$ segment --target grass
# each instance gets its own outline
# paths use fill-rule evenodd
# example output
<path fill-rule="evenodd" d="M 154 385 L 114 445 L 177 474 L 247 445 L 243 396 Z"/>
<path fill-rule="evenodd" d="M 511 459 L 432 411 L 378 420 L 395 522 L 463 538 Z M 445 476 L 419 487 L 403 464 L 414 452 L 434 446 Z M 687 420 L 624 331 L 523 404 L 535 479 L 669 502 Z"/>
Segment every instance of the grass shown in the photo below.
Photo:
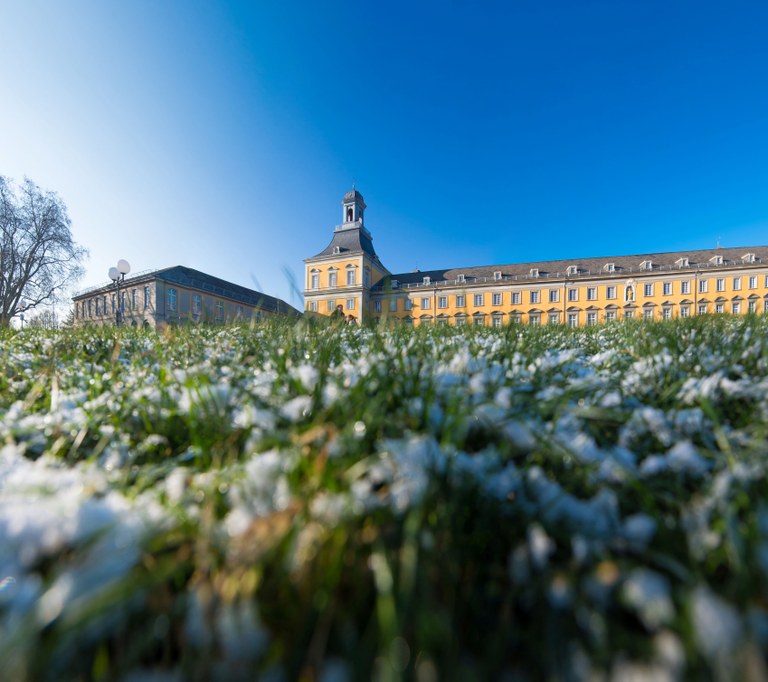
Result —
<path fill-rule="evenodd" d="M 581 329 L 550 327 L 376 329 L 333 327 L 305 322 L 222 328 L 184 327 L 161 333 L 96 327 L 56 332 L 0 330 L 0 656 L 6 680 L 428 680 L 751 679 L 766 675 L 768 640 L 768 477 L 765 458 L 768 421 L 768 318 L 717 316 L 651 324 L 633 321 Z"/>

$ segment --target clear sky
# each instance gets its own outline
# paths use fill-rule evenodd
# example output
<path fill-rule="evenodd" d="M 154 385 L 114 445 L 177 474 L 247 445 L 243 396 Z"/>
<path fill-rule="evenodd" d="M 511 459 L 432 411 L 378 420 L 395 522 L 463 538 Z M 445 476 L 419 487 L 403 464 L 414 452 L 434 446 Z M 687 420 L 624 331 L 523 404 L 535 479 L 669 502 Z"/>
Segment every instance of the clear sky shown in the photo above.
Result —
<path fill-rule="evenodd" d="M 0 174 L 20 180 L 26 174 L 44 188 L 56 190 L 68 206 L 76 240 L 91 251 L 82 287 L 103 283 L 117 258 L 127 258 L 135 271 L 182 264 L 300 303 L 290 282 L 303 286 L 303 259 L 324 249 L 341 217 L 340 199 L 354 181 L 367 202 L 366 222 L 382 261 L 392 272 L 712 247 L 768 245 L 768 2 L 685 0 L 356 1 L 188 0 L 0 0 Z"/>

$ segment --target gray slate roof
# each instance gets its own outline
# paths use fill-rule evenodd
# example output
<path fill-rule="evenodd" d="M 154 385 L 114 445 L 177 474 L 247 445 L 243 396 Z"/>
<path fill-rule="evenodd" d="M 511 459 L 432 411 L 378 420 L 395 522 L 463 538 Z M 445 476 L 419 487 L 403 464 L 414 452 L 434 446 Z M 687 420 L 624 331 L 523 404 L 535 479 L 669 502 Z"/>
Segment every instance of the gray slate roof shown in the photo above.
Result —
<path fill-rule="evenodd" d="M 312 257 L 314 258 L 334 255 L 334 248 L 338 246 L 340 254 L 347 254 L 352 255 L 361 253 L 365 253 L 378 262 L 379 260 L 372 243 L 372 239 L 366 229 L 361 227 L 351 228 L 338 229 L 334 232 L 332 240 L 324 250 Z"/>
<path fill-rule="evenodd" d="M 397 280 L 400 285 L 422 285 L 424 277 L 430 277 L 430 287 L 436 283 L 454 284 L 460 275 L 464 275 L 467 282 L 494 280 L 494 272 L 501 272 L 503 280 L 525 280 L 536 281 L 569 277 L 610 276 L 626 277 L 652 274 L 640 267 L 641 263 L 648 260 L 652 261 L 654 273 L 703 269 L 715 267 L 709 260 L 716 256 L 722 256 L 724 266 L 744 263 L 741 257 L 748 253 L 754 254 L 756 263 L 768 263 L 768 246 L 749 246 L 672 252 L 583 258 L 498 265 L 463 267 L 392 274 L 375 285 L 373 289 L 385 289 L 389 287 L 389 280 Z M 689 258 L 689 267 L 679 267 L 677 261 L 681 258 Z M 578 275 L 567 275 L 569 266 L 578 266 Z M 614 263 L 615 271 L 611 273 L 604 269 L 608 263 Z M 531 269 L 539 269 L 539 278 L 531 277 Z"/>
<path fill-rule="evenodd" d="M 154 272 L 154 276 L 158 279 L 189 288 L 193 288 L 212 293 L 250 305 L 258 305 L 267 310 L 274 312 L 293 314 L 299 314 L 299 311 L 280 299 L 221 279 L 184 266 L 175 266 Z"/>

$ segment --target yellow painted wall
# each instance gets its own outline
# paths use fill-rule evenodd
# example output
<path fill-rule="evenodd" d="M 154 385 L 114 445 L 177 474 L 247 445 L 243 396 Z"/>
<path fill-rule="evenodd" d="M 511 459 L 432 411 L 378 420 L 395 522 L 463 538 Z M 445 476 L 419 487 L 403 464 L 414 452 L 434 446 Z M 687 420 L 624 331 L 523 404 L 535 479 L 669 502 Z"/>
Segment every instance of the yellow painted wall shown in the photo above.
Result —
<path fill-rule="evenodd" d="M 470 324 L 477 316 L 489 325 L 495 313 L 506 324 L 516 312 L 523 323 L 538 315 L 540 324 L 550 324 L 550 315 L 558 315 L 558 323 L 570 323 L 569 315 L 576 315 L 575 324 L 584 325 L 590 321 L 589 313 L 594 313 L 594 323 L 604 322 L 612 310 L 616 319 L 623 319 L 629 310 L 635 318 L 649 317 L 657 321 L 664 318 L 664 309 L 669 308 L 669 318 L 681 317 L 685 307 L 690 316 L 700 314 L 699 306 L 706 306 L 706 313 L 717 312 L 747 314 L 752 300 L 756 314 L 768 311 L 768 269 L 745 266 L 714 271 L 687 271 L 679 273 L 635 273 L 631 276 L 542 281 L 531 280 L 525 283 L 503 281 L 481 285 L 452 286 L 428 285 L 399 289 L 389 292 L 376 292 L 372 297 L 369 310 L 374 317 L 402 319 L 409 317 L 417 324 L 423 314 L 439 320 L 442 314 L 446 322 L 455 323 L 457 315 L 465 314 Z M 634 282 L 634 301 L 626 299 L 627 282 Z M 390 310 L 389 302 L 392 298 L 397 301 L 396 311 Z M 502 295 L 500 304 L 494 304 L 493 293 Z M 707 292 L 700 291 L 700 279 L 706 282 Z M 458 296 L 464 296 L 464 306 L 457 305 Z M 446 307 L 440 307 L 441 297 L 447 297 Z M 475 301 L 475 295 L 482 295 L 482 305 Z M 518 294 L 520 303 L 513 303 L 513 294 Z M 614 297 L 609 297 L 609 287 L 615 288 Z M 538 303 L 531 296 L 531 292 L 538 292 Z M 411 300 L 411 310 L 406 309 L 405 300 Z M 718 280 L 722 280 L 722 291 L 717 291 Z M 688 293 L 684 293 L 683 282 L 688 282 Z M 670 288 L 665 294 L 665 282 Z M 551 290 L 556 300 L 550 300 Z"/>

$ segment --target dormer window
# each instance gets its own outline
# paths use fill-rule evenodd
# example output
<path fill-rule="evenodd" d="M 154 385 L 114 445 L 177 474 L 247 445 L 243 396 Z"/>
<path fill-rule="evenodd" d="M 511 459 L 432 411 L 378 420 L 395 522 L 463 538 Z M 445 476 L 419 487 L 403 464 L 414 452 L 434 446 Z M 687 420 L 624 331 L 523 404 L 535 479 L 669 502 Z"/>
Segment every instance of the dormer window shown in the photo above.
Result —
<path fill-rule="evenodd" d="M 493 279 L 496 281 L 498 281 L 502 279 L 502 275 L 501 271 L 495 271 L 493 274 Z"/>
<path fill-rule="evenodd" d="M 689 258 L 687 257 L 681 257 L 675 261 L 676 265 L 680 268 L 690 267 L 689 266 Z"/>
<path fill-rule="evenodd" d="M 424 285 L 428 285 L 431 283 L 431 279 L 429 276 L 425 276 L 424 278 L 423 276 L 423 283 Z"/>
<path fill-rule="evenodd" d="M 339 246 L 334 246 L 333 251 L 333 255 L 339 255 L 341 252 L 341 247 Z"/>
<path fill-rule="evenodd" d="M 566 274 L 570 276 L 572 275 L 576 275 L 579 273 L 579 269 L 577 265 L 571 265 L 567 267 Z"/>
<path fill-rule="evenodd" d="M 399 281 L 395 279 L 391 280 L 391 287 L 392 289 L 396 289 L 399 288 Z"/>
<path fill-rule="evenodd" d="M 741 257 L 741 260 L 745 263 L 754 263 L 755 261 L 755 254 L 750 252 L 745 254 Z"/>
<path fill-rule="evenodd" d="M 652 270 L 653 268 L 653 262 L 648 259 L 643 261 L 640 264 L 640 269 L 643 270 Z"/>
<path fill-rule="evenodd" d="M 458 274 L 457 277 L 457 282 L 461 283 L 465 283 L 466 282 L 466 278 L 464 274 Z"/>
<path fill-rule="evenodd" d="M 721 255 L 716 255 L 709 259 L 710 263 L 714 265 L 722 265 L 723 263 L 723 259 Z"/>
<path fill-rule="evenodd" d="M 530 277 L 534 278 L 538 278 L 539 276 L 539 269 L 537 268 L 531 268 L 530 271 Z"/>
<path fill-rule="evenodd" d="M 613 263 L 606 263 L 603 269 L 607 272 L 615 272 L 615 264 Z"/>

